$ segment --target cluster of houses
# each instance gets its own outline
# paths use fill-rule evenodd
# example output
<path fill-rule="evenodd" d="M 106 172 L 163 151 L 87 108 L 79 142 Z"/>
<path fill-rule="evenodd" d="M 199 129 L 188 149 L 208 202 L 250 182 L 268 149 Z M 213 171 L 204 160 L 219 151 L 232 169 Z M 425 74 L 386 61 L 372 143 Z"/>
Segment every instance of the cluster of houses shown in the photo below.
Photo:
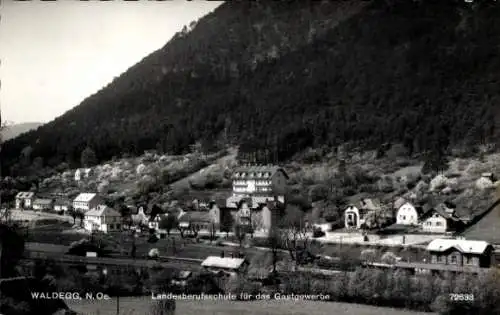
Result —
<path fill-rule="evenodd" d="M 48 210 L 59 211 L 68 211 L 71 207 L 71 201 L 63 196 L 38 196 L 33 192 L 19 192 L 15 198 L 15 208 L 18 209 Z"/>
<path fill-rule="evenodd" d="M 345 228 L 350 229 L 361 229 L 365 227 L 369 227 L 368 218 L 384 216 L 390 221 L 392 220 L 396 226 L 405 227 L 418 227 L 423 233 L 442 233 L 453 232 L 469 224 L 470 218 L 457 215 L 456 205 L 449 201 L 445 201 L 434 206 L 430 204 L 415 204 L 402 198 L 398 198 L 394 203 L 392 209 L 388 210 L 381 206 L 380 202 L 375 199 L 366 198 L 348 206 L 344 213 Z"/>
<path fill-rule="evenodd" d="M 166 234 L 161 225 L 162 220 L 170 216 L 175 216 L 180 229 L 187 231 L 197 231 L 210 230 L 218 232 L 231 231 L 232 226 L 236 224 L 255 232 L 259 231 L 263 233 L 269 232 L 278 219 L 284 214 L 285 207 L 288 176 L 284 169 L 273 165 L 246 165 L 234 170 L 232 178 L 232 192 L 229 196 L 204 203 L 198 203 L 190 210 L 178 208 L 165 213 L 147 205 L 140 205 L 132 209 L 131 221 L 134 225 L 156 230 L 160 234 Z M 344 212 L 344 225 L 347 230 L 359 230 L 370 227 L 371 221 L 381 219 L 395 226 L 417 228 L 420 232 L 442 234 L 455 231 L 468 224 L 470 219 L 457 215 L 456 206 L 450 202 L 444 202 L 433 205 L 415 203 L 400 197 L 389 207 L 383 205 L 375 198 L 361 198 L 348 205 Z M 74 209 L 84 213 L 84 228 L 89 231 L 101 231 L 105 233 L 123 230 L 124 226 L 121 213 L 105 205 L 103 200 L 97 193 L 80 193 L 72 202 L 61 196 L 52 198 L 37 197 L 34 192 L 19 192 L 16 197 L 16 208 L 25 209 L 64 211 Z M 487 242 L 456 239 L 436 239 L 430 243 L 427 249 L 431 258 L 430 264 L 473 267 L 491 266 L 493 249 Z M 208 257 L 202 266 L 215 272 L 240 272 L 246 268 L 247 264 L 243 258 L 227 257 Z M 91 175 L 90 171 L 83 169 L 75 172 L 75 180 Z"/>
<path fill-rule="evenodd" d="M 186 230 L 209 230 L 213 229 L 220 231 L 227 229 L 227 224 L 237 224 L 252 231 L 265 233 L 269 231 L 284 211 L 288 176 L 284 169 L 274 165 L 246 165 L 234 170 L 232 178 L 232 194 L 226 198 L 222 198 L 198 205 L 193 211 L 185 211 L 181 210 L 168 213 L 153 213 L 148 206 L 139 206 L 133 209 L 132 221 L 143 226 L 147 226 L 152 229 L 161 230 L 159 225 L 162 219 L 169 215 L 175 215 L 179 221 L 180 227 Z M 467 224 L 470 219 L 456 215 L 456 206 L 449 202 L 444 202 L 434 206 L 428 204 L 422 205 L 413 203 L 402 198 L 398 198 L 389 210 L 376 199 L 370 198 L 362 198 L 356 202 L 349 204 L 344 212 L 344 224 L 346 229 L 357 230 L 371 227 L 370 222 L 381 218 L 387 222 L 392 222 L 399 226 L 418 227 L 423 233 L 444 233 L 453 231 Z M 16 208 L 43 210 L 66 211 L 71 208 L 85 213 L 86 219 L 86 228 L 98 229 L 105 232 L 119 230 L 122 226 L 119 219 L 120 213 L 108 207 L 104 207 L 102 198 L 97 193 L 81 193 L 72 202 L 63 197 L 55 198 L 36 197 L 34 192 L 19 192 L 16 197 Z M 75 172 L 75 181 L 91 175 L 91 169 L 80 169 Z"/>

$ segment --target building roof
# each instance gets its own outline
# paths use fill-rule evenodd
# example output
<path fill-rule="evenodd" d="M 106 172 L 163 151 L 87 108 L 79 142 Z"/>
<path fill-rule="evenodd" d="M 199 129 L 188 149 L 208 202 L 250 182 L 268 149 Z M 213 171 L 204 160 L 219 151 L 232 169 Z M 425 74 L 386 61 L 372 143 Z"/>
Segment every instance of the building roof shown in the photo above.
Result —
<path fill-rule="evenodd" d="M 179 219 L 180 222 L 212 222 L 211 217 L 209 212 L 203 211 L 190 211 L 182 214 Z"/>
<path fill-rule="evenodd" d="M 352 207 L 356 207 L 360 213 L 365 213 L 371 211 L 378 211 L 382 210 L 381 204 L 379 200 L 375 199 L 367 198 L 363 198 L 358 201 L 350 204 L 347 206 L 346 211 L 351 209 Z"/>
<path fill-rule="evenodd" d="M 284 169 L 278 166 L 272 165 L 253 165 L 251 166 L 240 166 L 234 170 L 232 178 L 235 179 L 262 179 L 271 178 L 278 172 L 282 172 L 288 180 L 288 174 L 284 170 Z"/>
<path fill-rule="evenodd" d="M 24 198 L 28 199 L 29 198 L 33 198 L 34 196 L 34 192 L 19 192 L 16 196 L 16 198 L 20 198 L 20 199 Z"/>
<path fill-rule="evenodd" d="M 455 205 L 454 205 L 450 203 L 440 203 L 433 209 L 434 211 L 444 218 L 449 219 L 455 221 L 460 221 L 460 219 L 456 215 L 455 209 Z"/>
<path fill-rule="evenodd" d="M 112 208 L 109 207 L 104 205 L 100 205 L 95 209 L 93 209 L 85 213 L 85 216 L 100 216 L 100 217 L 105 216 L 109 216 L 118 217 L 122 215 L 117 211 Z"/>
<path fill-rule="evenodd" d="M 180 271 L 176 277 L 175 278 L 179 280 L 183 280 L 187 279 L 191 277 L 192 273 L 193 272 L 189 271 L 183 270 L 185 271 Z"/>
<path fill-rule="evenodd" d="M 232 196 L 226 199 L 226 207 L 228 208 L 232 208 L 237 209 L 241 207 L 242 203 L 246 203 L 250 209 L 258 209 L 265 205 L 269 206 L 269 202 L 273 203 L 277 202 L 279 203 L 275 197 L 267 196 L 260 196 L 242 197 Z"/>
<path fill-rule="evenodd" d="M 219 268 L 236 269 L 240 268 L 245 261 L 245 259 L 243 258 L 217 257 L 219 256 L 209 256 L 200 264 L 204 267 L 214 267 Z"/>
<path fill-rule="evenodd" d="M 396 199 L 394 203 L 394 209 L 398 209 L 408 202 L 405 198 L 400 197 Z"/>
<path fill-rule="evenodd" d="M 74 202 L 88 202 L 90 201 L 98 195 L 95 193 L 80 193 L 74 200 Z"/>
<path fill-rule="evenodd" d="M 71 201 L 69 199 L 65 198 L 59 198 L 55 200 L 55 205 L 71 205 Z"/>
<path fill-rule="evenodd" d="M 368 198 L 364 198 L 360 200 L 359 204 L 361 208 L 361 209 L 372 210 L 381 210 L 381 204 L 379 200 L 378 199 Z"/>
<path fill-rule="evenodd" d="M 144 213 L 143 212 L 139 212 L 135 214 L 133 214 L 130 216 L 132 220 L 137 221 L 144 221 L 148 220 L 148 216 Z"/>
<path fill-rule="evenodd" d="M 483 254 L 489 246 L 491 246 L 488 242 L 484 241 L 480 241 L 460 239 L 436 239 L 431 241 L 427 247 L 428 252 L 429 251 L 444 252 L 451 248 L 454 248 L 463 253 L 476 254 Z"/>
<path fill-rule="evenodd" d="M 47 205 L 51 205 L 52 204 L 52 200 L 50 199 L 46 199 L 38 198 L 33 201 L 33 204 Z"/>

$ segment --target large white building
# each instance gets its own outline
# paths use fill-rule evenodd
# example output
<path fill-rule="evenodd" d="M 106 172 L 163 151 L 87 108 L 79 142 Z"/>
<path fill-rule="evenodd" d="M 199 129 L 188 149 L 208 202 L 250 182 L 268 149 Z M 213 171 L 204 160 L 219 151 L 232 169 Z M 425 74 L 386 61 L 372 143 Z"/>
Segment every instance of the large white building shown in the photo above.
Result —
<path fill-rule="evenodd" d="M 236 169 L 232 177 L 233 197 L 241 198 L 254 196 L 267 197 L 276 197 L 283 199 L 286 192 L 288 176 L 286 172 L 282 168 L 275 166 L 247 166 Z"/>
<path fill-rule="evenodd" d="M 103 205 L 101 205 L 96 208 L 88 211 L 85 213 L 84 222 L 84 229 L 88 231 L 100 231 L 105 233 L 117 231 L 120 231 L 122 227 L 122 222 L 120 213 L 113 209 Z"/>
<path fill-rule="evenodd" d="M 96 208 L 103 203 L 103 202 L 102 198 L 95 193 L 80 193 L 73 201 L 73 209 L 78 210 L 85 212 Z"/>

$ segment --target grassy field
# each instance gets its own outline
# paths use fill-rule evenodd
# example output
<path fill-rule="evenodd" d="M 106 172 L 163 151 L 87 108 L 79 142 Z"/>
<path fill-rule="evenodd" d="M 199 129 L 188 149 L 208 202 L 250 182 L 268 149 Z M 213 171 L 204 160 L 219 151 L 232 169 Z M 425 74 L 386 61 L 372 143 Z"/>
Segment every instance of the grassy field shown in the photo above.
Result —
<path fill-rule="evenodd" d="M 175 314 L 182 315 L 196 314 L 201 315 L 279 315 L 283 314 L 292 315 L 332 315 L 330 314 L 340 315 L 432 315 L 432 313 L 424 313 L 411 311 L 377 307 L 356 304 L 304 301 L 295 302 L 287 301 L 268 301 L 246 302 L 220 301 L 178 301 Z M 76 311 L 86 315 L 116 315 L 116 300 L 102 301 L 99 302 L 86 300 L 68 302 L 69 307 Z M 153 303 L 149 296 L 139 298 L 120 298 L 120 314 L 127 315 L 149 315 L 148 311 Z"/>

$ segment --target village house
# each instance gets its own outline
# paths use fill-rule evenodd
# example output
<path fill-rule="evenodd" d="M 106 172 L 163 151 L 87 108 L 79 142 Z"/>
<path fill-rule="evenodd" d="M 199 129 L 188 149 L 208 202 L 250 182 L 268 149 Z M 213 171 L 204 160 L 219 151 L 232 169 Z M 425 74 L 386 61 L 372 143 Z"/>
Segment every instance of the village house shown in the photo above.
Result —
<path fill-rule="evenodd" d="M 490 180 L 491 182 L 495 182 L 496 181 L 496 177 L 493 173 L 489 172 L 484 172 L 486 173 L 482 173 L 481 176 L 483 178 Z"/>
<path fill-rule="evenodd" d="M 492 245 L 484 241 L 480 241 L 460 239 L 435 239 L 427 245 L 427 250 L 431 256 L 431 263 L 436 264 L 441 264 L 457 266 L 487 268 L 491 267 L 494 263 L 494 249 Z"/>
<path fill-rule="evenodd" d="M 76 181 L 80 181 L 84 178 L 88 178 L 92 176 L 93 172 L 91 168 L 80 168 L 76 170 L 74 174 L 74 180 Z"/>
<path fill-rule="evenodd" d="M 103 202 L 102 198 L 95 193 L 80 193 L 73 201 L 73 207 L 75 210 L 88 211 L 96 208 L 103 203 Z"/>
<path fill-rule="evenodd" d="M 271 229 L 279 220 L 284 213 L 285 204 L 276 197 L 251 196 L 239 199 L 236 203 L 230 205 L 230 207 L 226 207 L 222 212 L 230 212 L 234 219 L 234 223 L 247 228 L 247 232 L 256 231 L 263 233 L 268 233 Z M 221 212 L 222 216 L 227 214 Z"/>
<path fill-rule="evenodd" d="M 53 201 L 52 199 L 38 198 L 33 201 L 33 206 L 31 207 L 35 210 L 52 210 L 53 208 Z"/>
<path fill-rule="evenodd" d="M 213 229 L 217 229 L 214 219 L 209 212 L 205 211 L 189 211 L 184 213 L 180 215 L 179 219 L 179 227 L 184 231 L 209 231 Z"/>
<path fill-rule="evenodd" d="M 188 284 L 188 282 L 192 277 L 193 273 L 190 271 L 180 271 L 179 273 L 175 275 L 173 279 L 171 281 L 171 285 L 175 286 L 184 287 Z"/>
<path fill-rule="evenodd" d="M 57 198 L 54 203 L 54 210 L 57 211 L 68 211 L 71 207 L 71 202 L 69 199 L 65 198 Z"/>
<path fill-rule="evenodd" d="M 286 192 L 288 176 L 284 169 L 277 166 L 243 166 L 245 167 L 240 167 L 235 170 L 232 177 L 232 183 L 233 197 L 229 202 L 234 204 L 235 198 L 244 198 L 252 196 L 257 196 L 274 199 L 276 197 L 282 202 L 284 202 L 284 197 Z"/>
<path fill-rule="evenodd" d="M 366 223 L 366 219 L 369 214 L 373 213 L 382 212 L 382 207 L 380 203 L 377 199 L 363 198 L 359 202 L 351 204 L 347 208 L 344 212 L 345 222 L 345 227 L 349 229 L 359 229 Z"/>
<path fill-rule="evenodd" d="M 100 231 L 105 233 L 119 231 L 121 230 L 121 214 L 117 211 L 107 206 L 103 205 L 100 205 L 95 208 L 86 212 L 84 218 L 84 229 L 88 231 Z"/>
<path fill-rule="evenodd" d="M 18 209 L 29 209 L 32 207 L 32 203 L 35 196 L 34 192 L 20 192 L 16 195 L 15 200 L 15 208 Z"/>
<path fill-rule="evenodd" d="M 148 225 L 149 220 L 148 216 L 144 211 L 144 207 L 140 206 L 142 207 L 138 207 L 137 212 L 137 213 L 131 215 L 132 224 L 135 225 Z"/>
<path fill-rule="evenodd" d="M 205 270 L 210 272 L 219 274 L 220 273 L 224 273 L 228 275 L 233 276 L 244 273 L 248 270 L 248 266 L 249 264 L 247 260 L 243 258 L 223 257 L 213 256 L 209 256 L 200 264 Z"/>
<path fill-rule="evenodd" d="M 396 219 L 396 224 L 401 225 L 411 225 L 416 226 L 419 224 L 421 215 L 423 214 L 423 208 L 419 206 L 415 205 L 408 201 L 402 198 L 398 198 L 394 204 L 394 208 L 396 211 L 395 215 Z"/>
<path fill-rule="evenodd" d="M 422 231 L 430 233 L 443 233 L 455 231 L 461 228 L 465 225 L 464 221 L 456 215 L 456 206 L 449 202 L 444 202 L 431 209 L 424 214 L 421 221 Z"/>

